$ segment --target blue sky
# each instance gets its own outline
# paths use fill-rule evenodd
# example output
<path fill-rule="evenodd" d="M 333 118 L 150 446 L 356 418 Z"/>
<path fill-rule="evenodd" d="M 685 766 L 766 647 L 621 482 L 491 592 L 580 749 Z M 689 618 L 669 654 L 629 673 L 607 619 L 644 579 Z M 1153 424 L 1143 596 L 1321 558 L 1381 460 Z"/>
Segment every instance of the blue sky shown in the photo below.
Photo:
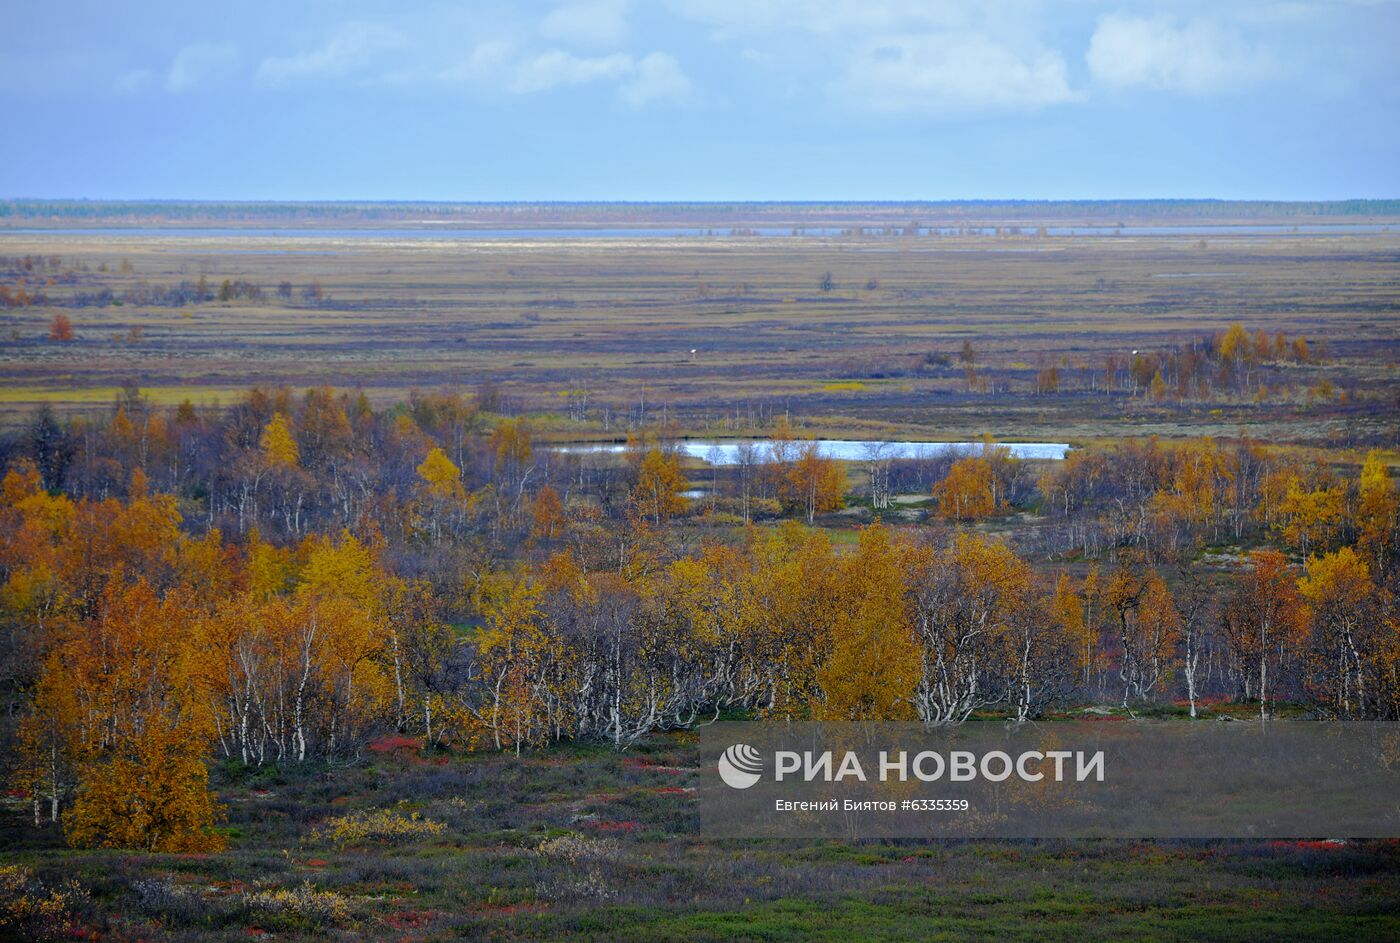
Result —
<path fill-rule="evenodd" d="M 112 3 L 47 1 L 10 5 L 0 37 L 0 96 L 7 126 L 0 149 L 0 196 L 124 198 L 545 200 L 630 199 L 899 199 L 1198 197 L 1299 199 L 1400 196 L 1400 3 L 1378 0 L 1141 3 L 1128 0 L 582 0 L 432 3 L 349 0 Z"/>

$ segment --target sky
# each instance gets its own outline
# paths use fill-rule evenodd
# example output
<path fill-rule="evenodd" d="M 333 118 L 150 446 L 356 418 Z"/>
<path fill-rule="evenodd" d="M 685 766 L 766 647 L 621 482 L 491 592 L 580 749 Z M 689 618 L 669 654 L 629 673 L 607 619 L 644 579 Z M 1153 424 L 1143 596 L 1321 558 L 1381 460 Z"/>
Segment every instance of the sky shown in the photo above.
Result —
<path fill-rule="evenodd" d="M 455 2 L 344 0 L 71 2 L 8 3 L 0 38 L 0 197 L 322 200 L 822 200 L 1155 198 L 1326 199 L 1400 196 L 1400 3 L 1395 0 L 1210 0 L 1150 3 L 1120 0 L 466 0 Z"/>

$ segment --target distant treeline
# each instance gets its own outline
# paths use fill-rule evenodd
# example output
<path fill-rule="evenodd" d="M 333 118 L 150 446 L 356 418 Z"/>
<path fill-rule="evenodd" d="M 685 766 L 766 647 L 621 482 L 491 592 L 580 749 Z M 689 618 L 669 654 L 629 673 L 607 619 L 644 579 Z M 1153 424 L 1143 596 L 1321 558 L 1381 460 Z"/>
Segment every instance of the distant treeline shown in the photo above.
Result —
<path fill-rule="evenodd" d="M 1208 220 L 1214 222 L 1278 220 L 1292 221 L 1400 217 L 1400 199 L 1323 201 L 1240 201 L 1197 199 L 1054 201 L 1024 200 L 876 202 L 477 202 L 265 202 L 137 201 L 13 199 L 0 201 L 0 226 L 86 224 L 121 225 L 321 225 L 455 223 L 465 226 L 577 227 L 582 225 L 821 226 L 936 224 L 1055 221 L 1065 223 L 1112 225 L 1134 221 Z"/>

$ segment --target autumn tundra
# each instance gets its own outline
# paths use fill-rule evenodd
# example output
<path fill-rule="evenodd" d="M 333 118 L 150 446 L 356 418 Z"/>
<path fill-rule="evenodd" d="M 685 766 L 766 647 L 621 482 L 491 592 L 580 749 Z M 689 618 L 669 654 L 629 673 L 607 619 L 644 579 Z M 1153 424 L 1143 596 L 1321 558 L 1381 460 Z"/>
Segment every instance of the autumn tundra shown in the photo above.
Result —
<path fill-rule="evenodd" d="M 753 235 L 741 224 L 684 236 L 501 239 L 346 231 L 91 234 L 63 228 L 0 235 L 9 368 L 0 382 L 0 688 L 6 696 L 0 926 L 23 936 L 127 939 L 569 937 L 673 939 L 899 937 L 908 926 L 975 938 L 1059 921 L 1092 939 L 1393 933 L 1400 865 L 1395 843 L 1322 834 L 1301 840 L 753 841 L 707 837 L 698 821 L 706 763 L 696 739 L 712 722 L 904 721 L 939 730 L 974 724 L 1400 721 L 1400 496 L 1396 482 L 1396 237 L 1383 227 L 1313 233 L 1269 218 L 1225 237 L 1138 206 L 1147 234 L 1061 233 L 1053 225 L 962 225 L 886 226 L 887 208 L 813 210 L 849 215 L 817 235 Z M 794 208 L 767 206 L 749 223 L 792 226 Z"/>

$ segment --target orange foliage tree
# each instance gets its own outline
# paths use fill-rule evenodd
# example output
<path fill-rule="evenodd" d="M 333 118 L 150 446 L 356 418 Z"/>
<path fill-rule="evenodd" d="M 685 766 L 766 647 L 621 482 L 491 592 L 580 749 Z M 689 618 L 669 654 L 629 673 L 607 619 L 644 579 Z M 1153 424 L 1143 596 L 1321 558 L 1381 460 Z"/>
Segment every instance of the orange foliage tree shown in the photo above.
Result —
<path fill-rule="evenodd" d="M 1286 556 L 1274 550 L 1257 550 L 1250 555 L 1252 570 L 1238 586 L 1223 612 L 1223 630 L 1230 654 L 1239 669 L 1245 699 L 1258 698 L 1261 717 L 1268 717 L 1272 710 L 1271 696 L 1281 676 L 1291 667 L 1300 647 L 1306 626 L 1305 615 L 1297 585 Z"/>
<path fill-rule="evenodd" d="M 675 454 L 653 446 L 645 452 L 641 459 L 632 495 L 640 513 L 658 526 L 675 515 L 684 513 L 690 502 L 680 493 L 685 489 L 686 482 Z"/>
<path fill-rule="evenodd" d="M 1319 689 L 1322 701 L 1333 715 L 1346 718 L 1366 716 L 1368 707 L 1382 692 L 1385 667 L 1381 662 L 1384 626 L 1379 617 L 1379 591 L 1372 581 L 1367 561 L 1347 546 L 1335 552 L 1311 558 L 1298 585 L 1310 631 L 1308 651 L 1309 682 Z"/>
<path fill-rule="evenodd" d="M 59 342 L 67 342 L 75 339 L 75 332 L 71 319 L 66 315 L 61 313 L 55 315 L 50 324 L 48 337 L 50 341 Z"/>
<path fill-rule="evenodd" d="M 965 457 L 954 462 L 945 478 L 933 487 L 933 494 L 938 502 L 940 514 L 946 519 L 960 522 L 979 519 L 993 515 L 999 511 L 991 463 L 982 457 Z"/>
<path fill-rule="evenodd" d="M 1045 621 L 1034 623 L 1039 615 L 1031 570 L 1005 544 L 963 532 L 945 549 L 926 548 L 914 558 L 910 575 L 913 618 L 922 649 L 922 672 L 913 696 L 919 717 L 929 724 L 959 723 L 980 707 L 1008 699 L 1020 716 L 1030 716 L 1062 679 L 1059 670 L 1068 665 L 1063 648 L 1051 640 L 1059 634 Z M 1027 683 L 1030 674 L 1037 675 L 1033 690 Z"/>
<path fill-rule="evenodd" d="M 54 763 L 55 752 L 67 745 L 73 751 L 68 760 L 77 771 L 76 799 L 64 820 L 65 833 L 74 845 L 146 848 L 157 851 L 217 850 L 224 840 L 214 829 L 219 809 L 208 789 L 204 761 L 210 734 L 200 714 L 186 663 L 185 630 L 191 616 L 186 602 L 174 594 L 163 599 L 144 581 L 112 580 L 98 599 L 96 614 L 66 630 L 52 648 L 40 684 L 51 688 L 60 684 L 72 689 L 55 716 L 56 699 L 38 703 L 29 728 L 45 728 L 43 738 L 26 737 L 26 746 L 41 748 L 28 760 Z M 52 729 L 68 710 L 66 731 Z"/>
<path fill-rule="evenodd" d="M 861 531 L 857 552 L 843 561 L 837 583 L 841 596 L 833 626 L 830 654 L 815 676 L 823 694 L 820 715 L 831 720 L 890 720 L 914 717 L 912 695 L 919 677 L 920 659 L 904 578 L 907 549 L 896 544 L 887 528 L 876 524 Z"/>
<path fill-rule="evenodd" d="M 800 510 L 810 525 L 816 514 L 836 510 L 843 506 L 846 483 L 845 473 L 840 463 L 821 455 L 817 442 L 806 442 L 797 447 L 796 455 L 783 481 L 782 497 L 785 503 Z"/>

